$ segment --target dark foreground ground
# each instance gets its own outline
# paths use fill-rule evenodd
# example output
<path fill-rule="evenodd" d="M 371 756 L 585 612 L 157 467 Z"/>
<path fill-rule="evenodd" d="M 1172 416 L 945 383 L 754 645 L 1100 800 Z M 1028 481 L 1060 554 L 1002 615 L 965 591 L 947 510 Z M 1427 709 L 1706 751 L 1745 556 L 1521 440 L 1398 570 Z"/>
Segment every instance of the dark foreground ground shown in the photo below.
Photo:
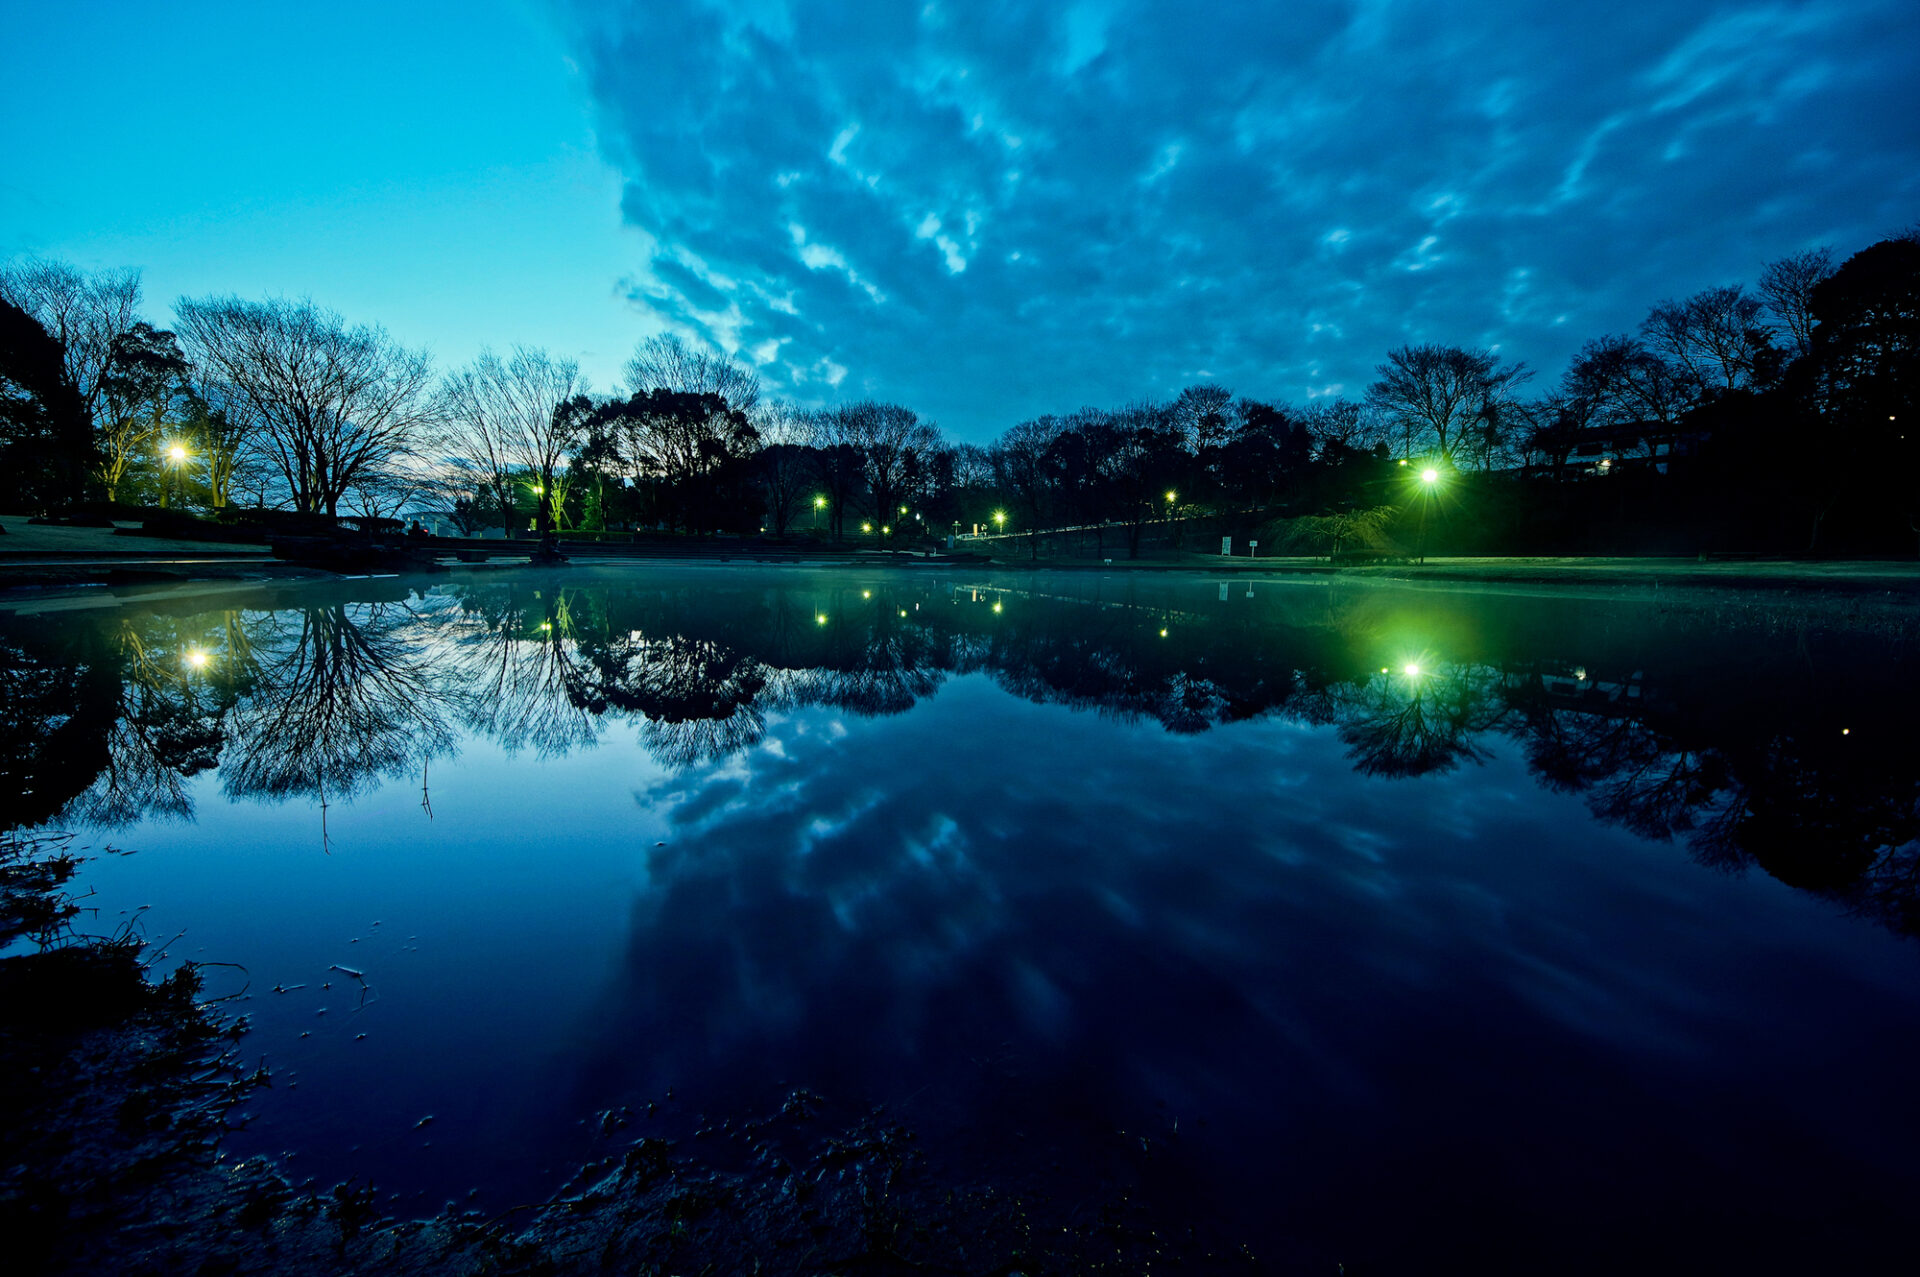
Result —
<path fill-rule="evenodd" d="M 82 908 L 65 890 L 80 862 L 67 838 L 8 835 L 0 850 L 0 1064 L 0 1256 L 12 1274 L 213 1274 L 936 1273 L 1256 1271 L 1252 1255 L 1198 1236 L 1157 1231 L 1151 1207 L 1157 1140 L 1115 1132 L 1111 1174 L 1093 1191 L 1059 1195 L 1032 1166 L 956 1167 L 882 1112 L 838 1113 L 828 1099 L 796 1090 L 775 1113 L 710 1117 L 680 1111 L 669 1094 L 637 1113 L 623 1108 L 596 1116 L 606 1155 L 581 1169 L 552 1198 L 487 1217 L 451 1204 L 428 1220 L 387 1217 L 377 1185 L 296 1183 L 267 1158 L 231 1163 L 219 1146 L 239 1103 L 273 1076 L 245 1063 L 245 1024 L 205 997 L 202 968 L 189 964 L 164 981 L 149 978 L 148 967 L 165 952 L 126 931 L 88 935 Z"/>

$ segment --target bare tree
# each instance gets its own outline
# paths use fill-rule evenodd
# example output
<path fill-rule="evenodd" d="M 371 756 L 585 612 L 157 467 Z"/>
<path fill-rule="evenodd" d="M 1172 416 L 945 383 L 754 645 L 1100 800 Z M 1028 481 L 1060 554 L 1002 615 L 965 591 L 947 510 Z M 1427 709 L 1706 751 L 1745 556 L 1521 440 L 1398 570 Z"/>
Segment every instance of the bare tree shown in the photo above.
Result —
<path fill-rule="evenodd" d="M 98 430 L 106 383 L 115 362 L 115 341 L 135 327 L 141 300 L 140 271 L 130 268 L 84 272 L 65 262 L 30 260 L 0 268 L 0 295 L 33 317 L 63 346 L 68 374 L 83 402 L 90 420 Z"/>
<path fill-rule="evenodd" d="M 500 502 L 505 530 L 511 532 L 514 472 L 533 475 L 540 531 L 545 532 L 562 497 L 557 477 L 562 462 L 582 441 L 589 406 L 583 400 L 588 388 L 575 361 L 555 359 L 543 349 L 516 346 L 505 361 L 486 349 L 471 366 L 449 376 L 442 391 L 443 409 L 452 428 L 449 440 L 463 468 Z"/>
<path fill-rule="evenodd" d="M 1683 371 L 1668 363 L 1639 340 L 1625 335 L 1611 335 L 1586 341 L 1562 377 L 1562 394 L 1586 401 L 1585 414 L 1594 424 L 1618 425 L 1632 422 L 1655 421 L 1670 425 L 1695 403 L 1697 387 Z"/>
<path fill-rule="evenodd" d="M 1367 403 L 1397 427 L 1407 454 L 1424 449 L 1449 462 L 1462 450 L 1490 465 L 1503 404 L 1512 390 L 1531 376 L 1523 364 L 1504 365 L 1494 352 L 1428 344 L 1394 349 L 1377 369 L 1381 379 L 1369 387 Z"/>
<path fill-rule="evenodd" d="M 1811 351 L 1813 320 L 1811 303 L 1814 287 L 1834 273 L 1831 249 L 1820 247 L 1782 258 L 1769 264 L 1762 272 L 1756 288 L 1767 306 L 1784 325 L 1793 342 L 1795 356 L 1804 356 Z"/>
<path fill-rule="evenodd" d="M 1186 387 L 1172 404 L 1173 417 L 1189 450 L 1196 453 L 1224 442 L 1231 427 L 1232 391 L 1223 385 L 1204 383 Z"/>
<path fill-rule="evenodd" d="M 287 497 L 298 510 L 336 515 L 342 499 L 355 485 L 400 468 L 415 458 L 437 420 L 428 354 L 405 349 L 378 326 L 348 327 L 342 317 L 307 300 L 251 302 L 232 296 L 181 300 L 176 307 L 181 338 L 203 375 L 219 382 L 255 416 L 261 432 L 260 447 L 284 481 Z"/>
<path fill-rule="evenodd" d="M 1683 370 L 1700 386 L 1731 389 L 1760 379 L 1768 340 L 1760 321 L 1761 301 L 1747 294 L 1740 285 L 1709 288 L 1683 301 L 1664 301 L 1654 307 L 1640 326 L 1649 344 Z"/>
<path fill-rule="evenodd" d="M 757 374 L 713 353 L 691 347 L 675 334 L 660 334 L 642 341 L 623 369 L 629 395 L 664 389 L 681 393 L 720 395 L 735 412 L 750 413 L 759 404 L 760 386 Z"/>
<path fill-rule="evenodd" d="M 897 405 L 863 401 L 828 410 L 832 442 L 849 446 L 859 454 L 871 512 L 877 525 L 890 525 L 897 522 L 899 498 L 906 489 L 909 476 L 939 445 L 939 433 L 932 425 L 920 421 L 914 411 Z"/>
<path fill-rule="evenodd" d="M 1319 454 L 1324 454 L 1331 448 L 1344 448 L 1356 451 L 1366 451 L 1386 440 L 1387 431 L 1379 416 L 1363 403 L 1342 398 L 1313 400 L 1299 414 Z"/>
<path fill-rule="evenodd" d="M 1050 461 L 1054 444 L 1061 434 L 1062 424 L 1057 417 L 1047 416 L 1011 427 L 991 450 L 997 482 L 1014 496 L 1023 513 L 1029 537 L 1030 557 L 1037 560 L 1039 532 L 1047 521 L 1050 501 L 1055 489 Z"/>
<path fill-rule="evenodd" d="M 804 508 L 811 493 L 814 470 L 808 450 L 814 434 L 814 426 L 810 414 L 783 401 L 768 401 L 752 415 L 761 443 L 759 458 L 761 482 L 766 495 L 767 513 L 775 536 L 784 536 L 797 512 Z"/>

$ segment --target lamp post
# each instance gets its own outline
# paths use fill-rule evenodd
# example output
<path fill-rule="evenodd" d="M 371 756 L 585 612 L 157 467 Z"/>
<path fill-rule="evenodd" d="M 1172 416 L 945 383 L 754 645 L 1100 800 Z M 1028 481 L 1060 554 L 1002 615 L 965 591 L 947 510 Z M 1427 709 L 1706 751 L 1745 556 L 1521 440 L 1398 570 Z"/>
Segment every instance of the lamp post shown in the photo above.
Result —
<path fill-rule="evenodd" d="M 1165 494 L 1165 499 L 1167 503 L 1170 534 L 1172 548 L 1177 551 L 1180 545 L 1179 527 L 1177 520 L 1177 494 L 1175 490 L 1169 489 Z"/>
<path fill-rule="evenodd" d="M 1421 515 L 1417 551 L 1418 561 L 1424 566 L 1424 539 L 1428 510 L 1431 504 L 1435 486 L 1439 478 L 1438 470 L 1432 467 L 1426 467 L 1418 474 L 1421 485 Z"/>
<path fill-rule="evenodd" d="M 179 442 L 169 445 L 165 455 L 166 462 L 176 471 L 182 470 L 188 457 L 186 449 Z M 160 499 L 161 508 L 168 508 L 170 481 L 167 467 L 163 465 Z"/>

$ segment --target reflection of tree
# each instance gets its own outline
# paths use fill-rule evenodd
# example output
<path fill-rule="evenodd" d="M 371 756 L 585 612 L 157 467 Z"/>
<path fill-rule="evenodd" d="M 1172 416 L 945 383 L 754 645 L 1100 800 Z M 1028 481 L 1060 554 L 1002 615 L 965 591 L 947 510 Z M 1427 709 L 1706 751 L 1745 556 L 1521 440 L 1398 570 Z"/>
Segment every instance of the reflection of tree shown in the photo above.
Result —
<path fill-rule="evenodd" d="M 547 596 L 510 592 L 487 601 L 493 606 L 468 606 L 452 625 L 445 668 L 453 685 L 459 687 L 468 725 L 503 744 L 511 752 L 529 744 L 540 757 L 558 756 L 594 743 L 598 737 L 597 717 L 606 706 L 595 690 L 595 673 L 580 655 L 572 602 L 566 594 Z"/>
<path fill-rule="evenodd" d="M 258 672 L 254 687 L 237 702 L 229 718 L 229 749 L 220 762 L 224 786 L 229 795 L 279 798 L 309 794 L 325 800 L 359 793 L 379 778 L 402 774 L 453 748 L 453 737 L 445 713 L 453 696 L 433 684 L 417 628 L 420 618 L 401 605 L 373 604 L 315 606 L 273 614 L 274 625 L 256 639 Z"/>
<path fill-rule="evenodd" d="M 1465 762 L 1481 762 L 1487 755 L 1476 739 L 1498 724 L 1506 710 L 1495 674 L 1481 666 L 1458 665 L 1413 676 L 1383 673 L 1362 682 L 1330 685 L 1312 698 L 1316 715 L 1337 725 L 1337 731 L 1357 769 L 1368 776 L 1411 777 L 1447 771 Z"/>
<path fill-rule="evenodd" d="M 224 739 L 223 720 L 235 687 L 232 649 L 244 660 L 245 638 L 230 642 L 227 636 L 237 629 L 231 612 L 187 620 L 155 615 L 121 616 L 110 638 L 120 655 L 121 678 L 115 722 L 107 737 L 105 762 L 91 785 L 69 806 L 65 817 L 85 824 L 112 827 L 155 816 L 186 818 L 193 811 L 185 780 L 217 763 Z M 187 660 L 194 651 L 205 655 L 207 667 L 198 669 Z"/>
<path fill-rule="evenodd" d="M 1892 705 L 1869 734 L 1868 709 L 1902 681 L 1877 648 L 1829 664 L 1869 681 L 1835 692 L 1834 673 L 1812 680 L 1818 643 L 1780 631 L 1774 668 L 1723 680 L 1714 618 L 1679 636 L 1625 627 L 1610 676 L 1590 678 L 1539 654 L 1595 642 L 1580 617 L 1505 636 L 1489 651 L 1423 663 L 1424 674 L 1373 673 L 1419 620 L 1451 651 L 1445 603 L 1413 608 L 1386 595 L 1328 597 L 1275 612 L 1178 608 L 1139 585 L 1053 585 L 1048 593 L 910 583 L 866 590 L 802 577 L 735 588 L 486 582 L 411 603 L 330 603 L 283 611 L 119 615 L 93 624 L 0 630 L 0 770 L 27 819 L 111 824 L 157 813 L 188 814 L 191 777 L 217 761 L 230 795 L 343 797 L 453 748 L 452 723 L 545 757 L 595 745 L 609 721 L 633 721 L 642 747 L 670 767 L 711 762 L 761 743 L 778 716 L 817 708 L 862 716 L 899 714 L 932 695 L 951 674 L 983 674 L 1013 695 L 1189 734 L 1274 713 L 1333 729 L 1360 773 L 1386 778 L 1430 775 L 1487 759 L 1495 736 L 1511 740 L 1544 786 L 1582 797 L 1597 817 L 1652 839 L 1680 839 L 1704 863 L 1760 869 L 1911 931 L 1919 926 L 1920 759 Z M 210 655 L 203 669 L 182 662 L 194 649 Z"/>
<path fill-rule="evenodd" d="M 118 709 L 119 677 L 116 654 L 91 631 L 77 625 L 54 637 L 42 630 L 10 627 L 0 633 L 0 790 L 9 796 L 0 828 L 38 825 L 52 820 L 97 777 L 105 763 Z"/>

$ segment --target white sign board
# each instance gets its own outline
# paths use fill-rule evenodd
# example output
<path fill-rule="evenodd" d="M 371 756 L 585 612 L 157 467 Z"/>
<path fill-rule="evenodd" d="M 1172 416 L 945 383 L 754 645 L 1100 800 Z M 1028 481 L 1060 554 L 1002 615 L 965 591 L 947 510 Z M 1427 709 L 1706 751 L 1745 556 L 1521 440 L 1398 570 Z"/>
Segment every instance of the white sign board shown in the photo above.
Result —
<path fill-rule="evenodd" d="M 1232 552 L 1232 542 L 1233 538 L 1230 536 L 1224 536 L 1221 540 L 1221 550 L 1220 552 L 1223 557 L 1230 557 Z"/>

